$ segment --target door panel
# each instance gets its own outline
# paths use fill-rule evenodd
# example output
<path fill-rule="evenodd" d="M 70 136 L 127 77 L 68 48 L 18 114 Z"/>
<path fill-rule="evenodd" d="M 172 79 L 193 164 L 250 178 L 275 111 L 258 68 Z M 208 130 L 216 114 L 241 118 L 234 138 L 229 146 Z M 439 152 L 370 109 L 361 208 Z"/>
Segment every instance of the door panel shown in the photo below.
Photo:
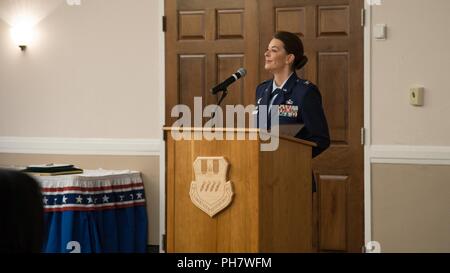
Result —
<path fill-rule="evenodd" d="M 191 110 L 194 106 L 192 98 L 194 96 L 199 96 L 203 97 L 206 95 L 205 90 L 206 64 L 206 55 L 191 54 L 191 55 L 184 54 L 179 56 L 179 69 L 178 67 L 180 81 L 179 85 L 178 94 L 178 100 L 180 104 L 188 105 Z"/>
<path fill-rule="evenodd" d="M 318 37 L 325 37 L 336 36 L 347 37 L 349 34 L 349 6 L 347 5 L 338 6 L 334 5 L 326 6 L 328 5 L 323 5 L 318 7 Z"/>
<path fill-rule="evenodd" d="M 347 199 L 347 193 L 346 189 L 348 181 L 348 176 L 343 175 L 339 176 L 335 175 L 319 175 L 318 183 L 320 189 L 318 198 L 319 208 L 319 248 L 320 250 L 345 251 L 347 250 Z"/>
<path fill-rule="evenodd" d="M 205 40 L 206 37 L 205 20 L 206 15 L 204 10 L 200 11 L 180 11 L 178 14 L 179 27 L 178 25 L 179 40 Z"/>
<path fill-rule="evenodd" d="M 349 90 L 348 85 L 348 52 L 318 52 L 318 79 L 317 83 L 320 88 L 321 93 L 324 98 L 323 104 L 326 112 L 332 143 L 332 145 L 339 144 L 348 145 L 348 101 L 349 97 L 348 94 Z"/>

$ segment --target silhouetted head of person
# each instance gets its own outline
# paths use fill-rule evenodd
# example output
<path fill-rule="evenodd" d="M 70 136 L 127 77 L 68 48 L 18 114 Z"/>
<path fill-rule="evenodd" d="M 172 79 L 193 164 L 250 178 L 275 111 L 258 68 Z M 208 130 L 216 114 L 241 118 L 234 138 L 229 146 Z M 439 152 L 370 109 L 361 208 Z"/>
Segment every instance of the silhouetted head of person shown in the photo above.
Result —
<path fill-rule="evenodd" d="M 31 177 L 27 174 L 15 171 L 5 170 L 0 170 L 0 252 L 32 252 L 37 253 L 41 252 L 44 236 L 44 215 L 41 190 L 39 184 Z"/>

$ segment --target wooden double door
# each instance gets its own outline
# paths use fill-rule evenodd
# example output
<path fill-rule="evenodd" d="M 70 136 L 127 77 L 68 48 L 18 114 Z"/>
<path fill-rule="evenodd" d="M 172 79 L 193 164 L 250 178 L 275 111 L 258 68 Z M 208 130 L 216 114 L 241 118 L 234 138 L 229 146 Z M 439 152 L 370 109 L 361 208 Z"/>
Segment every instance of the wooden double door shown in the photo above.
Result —
<path fill-rule="evenodd" d="M 242 66 L 248 71 L 246 77 L 230 86 L 228 97 L 224 100 L 223 105 L 255 104 L 255 89 L 260 82 L 271 77 L 264 69 L 264 52 L 275 31 L 283 30 L 295 33 L 302 39 L 309 62 L 298 74 L 316 84 L 320 89 L 331 136 L 331 147 L 313 161 L 313 168 L 318 187 L 313 196 L 314 204 L 315 248 L 320 252 L 361 252 L 364 242 L 364 215 L 363 146 L 361 142 L 361 129 L 363 125 L 363 34 L 362 17 L 363 0 L 165 0 L 166 31 L 165 37 L 166 91 L 166 126 L 172 125 L 175 119 L 170 117 L 172 107 L 178 104 L 184 104 L 194 109 L 193 97 L 202 97 L 203 106 L 216 103 L 218 98 L 209 92 L 212 87 L 229 76 Z"/>

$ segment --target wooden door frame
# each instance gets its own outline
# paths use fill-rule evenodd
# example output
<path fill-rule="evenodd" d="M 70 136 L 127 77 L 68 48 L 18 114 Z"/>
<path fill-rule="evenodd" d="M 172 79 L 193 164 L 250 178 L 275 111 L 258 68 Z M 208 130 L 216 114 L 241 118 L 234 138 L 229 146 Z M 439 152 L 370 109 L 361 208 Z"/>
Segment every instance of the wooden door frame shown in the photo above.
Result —
<path fill-rule="evenodd" d="M 371 174 L 372 174 L 371 170 L 370 149 L 372 144 L 371 131 L 372 133 L 371 114 L 371 74 L 372 58 L 371 54 L 372 40 L 371 38 L 372 34 L 371 28 L 372 24 L 372 15 L 371 17 L 372 8 L 368 1 L 364 1 L 365 16 L 364 29 L 364 43 L 363 47 L 364 61 L 363 67 L 364 73 L 363 83 L 364 95 L 364 104 L 363 108 L 364 114 L 364 185 L 364 243 L 366 247 L 368 243 L 372 241 L 372 221 Z"/>
<path fill-rule="evenodd" d="M 158 21 L 158 29 L 162 30 L 158 34 L 158 45 L 159 59 L 160 65 L 158 71 L 160 80 L 162 78 L 158 87 L 158 91 L 160 107 L 159 111 L 160 115 L 159 119 L 160 121 L 160 130 L 158 139 L 160 140 L 159 165 L 159 230 L 159 252 L 163 253 L 164 240 L 164 236 L 166 233 L 165 202 L 166 204 L 165 196 L 166 190 L 165 181 L 166 177 L 165 160 L 166 156 L 164 135 L 163 128 L 165 125 L 166 98 L 165 100 L 166 90 L 165 91 L 166 83 L 165 73 L 166 65 L 165 33 L 163 30 L 163 18 L 165 15 L 165 0 L 158 0 L 158 17 L 160 18 Z"/>

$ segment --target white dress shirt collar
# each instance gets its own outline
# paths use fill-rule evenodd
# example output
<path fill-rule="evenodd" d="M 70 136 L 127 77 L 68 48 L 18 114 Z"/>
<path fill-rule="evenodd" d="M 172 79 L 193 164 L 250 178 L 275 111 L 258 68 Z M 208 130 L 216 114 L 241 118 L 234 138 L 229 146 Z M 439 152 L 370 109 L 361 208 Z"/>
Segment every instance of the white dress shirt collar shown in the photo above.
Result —
<path fill-rule="evenodd" d="M 280 85 L 282 86 L 277 86 L 275 82 L 275 80 L 273 80 L 273 85 L 272 92 L 276 89 L 278 89 L 276 88 L 282 89 L 291 76 L 292 76 L 293 72 L 288 76 L 288 78 Z"/>

